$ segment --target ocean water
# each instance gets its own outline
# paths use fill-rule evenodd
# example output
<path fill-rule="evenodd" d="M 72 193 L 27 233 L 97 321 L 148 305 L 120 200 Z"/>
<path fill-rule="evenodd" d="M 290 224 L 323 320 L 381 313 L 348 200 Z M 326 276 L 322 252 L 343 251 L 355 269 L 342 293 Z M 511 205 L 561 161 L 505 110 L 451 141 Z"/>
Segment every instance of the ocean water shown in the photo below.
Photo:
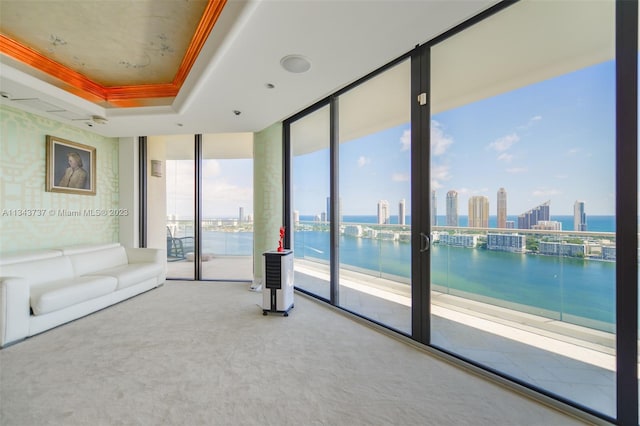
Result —
<path fill-rule="evenodd" d="M 448 292 L 467 296 L 484 301 L 491 299 L 503 306 L 523 305 L 528 312 L 611 331 L 615 319 L 615 262 L 609 262 L 554 256 L 530 255 L 435 245 L 430 248 L 431 270 L 431 283 Z M 411 245 L 406 243 L 342 236 L 339 242 L 340 264 L 369 270 L 376 274 L 391 274 L 409 279 L 411 275 Z M 320 231 L 302 231 L 294 234 L 294 257 L 328 262 L 330 253 L 329 233 Z"/>
<path fill-rule="evenodd" d="M 587 231 L 596 232 L 615 232 L 615 216 L 587 216 Z M 343 222 L 356 223 L 377 223 L 377 216 L 373 215 L 344 215 L 342 218 Z M 562 223 L 562 230 L 569 231 L 574 230 L 573 216 L 569 215 L 560 215 L 556 216 L 551 216 L 549 220 L 557 221 Z M 459 216 L 459 227 L 468 227 L 468 216 Z M 489 216 L 489 228 L 497 228 L 497 216 Z M 437 226 L 444 226 L 446 223 L 446 216 L 437 215 Z M 314 216 L 306 216 L 300 215 L 300 221 L 313 222 Z M 398 215 L 392 215 L 390 219 L 391 224 L 398 224 Z M 517 227 L 517 216 L 508 216 L 507 220 L 514 221 Z M 406 225 L 411 225 L 411 217 L 407 216 L 405 220 Z"/>

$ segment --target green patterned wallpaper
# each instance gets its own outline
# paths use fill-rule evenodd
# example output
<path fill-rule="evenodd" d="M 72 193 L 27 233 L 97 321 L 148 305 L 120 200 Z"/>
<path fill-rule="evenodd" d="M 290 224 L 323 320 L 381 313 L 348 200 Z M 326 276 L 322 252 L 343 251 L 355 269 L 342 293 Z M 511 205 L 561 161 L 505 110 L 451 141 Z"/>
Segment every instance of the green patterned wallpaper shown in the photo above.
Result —
<path fill-rule="evenodd" d="M 118 159 L 118 138 L 108 138 L 46 118 L 5 106 L 0 106 L 0 255 L 27 250 L 52 248 L 77 244 L 111 242 L 118 242 L 119 228 L 119 215 L 128 212 L 117 211 L 119 203 Z M 46 134 L 96 147 L 97 192 L 96 196 L 45 192 L 45 182 Z M 97 210 L 101 214 L 106 209 L 107 216 L 92 216 Z"/>
<path fill-rule="evenodd" d="M 262 282 L 263 274 L 263 252 L 277 249 L 279 238 L 279 230 L 282 225 L 283 212 L 282 137 L 282 123 L 277 123 L 262 131 L 254 134 L 254 242 L 254 283 Z"/>

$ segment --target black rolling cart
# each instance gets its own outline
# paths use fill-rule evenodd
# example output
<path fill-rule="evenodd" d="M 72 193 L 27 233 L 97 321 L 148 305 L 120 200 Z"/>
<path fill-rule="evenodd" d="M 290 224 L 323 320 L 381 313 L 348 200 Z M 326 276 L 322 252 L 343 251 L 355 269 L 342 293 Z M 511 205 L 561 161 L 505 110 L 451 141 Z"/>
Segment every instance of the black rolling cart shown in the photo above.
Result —
<path fill-rule="evenodd" d="M 293 251 L 286 249 L 282 251 L 269 251 L 262 254 L 265 256 L 264 269 L 263 302 L 263 315 L 267 315 L 269 312 L 276 313 L 281 313 L 285 316 L 288 316 L 288 312 L 294 307 L 293 298 Z"/>

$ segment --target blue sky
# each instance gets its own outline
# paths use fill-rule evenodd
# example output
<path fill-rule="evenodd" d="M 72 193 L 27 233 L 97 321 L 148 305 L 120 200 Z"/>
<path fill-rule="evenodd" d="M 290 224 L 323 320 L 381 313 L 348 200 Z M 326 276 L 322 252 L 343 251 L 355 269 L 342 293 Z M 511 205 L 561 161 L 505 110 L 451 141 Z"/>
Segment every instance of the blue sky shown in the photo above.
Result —
<path fill-rule="evenodd" d="M 459 194 L 459 214 L 466 215 L 469 196 L 484 195 L 489 197 L 491 215 L 496 215 L 496 192 L 503 186 L 508 193 L 508 215 L 518 215 L 547 200 L 551 200 L 551 215 L 572 215 L 575 200 L 585 201 L 586 215 L 613 215 L 615 206 L 615 132 L 614 63 L 610 61 L 438 114 L 431 117 L 431 187 L 437 191 L 438 215 L 444 215 L 446 192 L 454 188 Z M 410 123 L 341 144 L 340 153 L 340 187 L 343 215 L 376 215 L 378 199 L 386 199 L 390 203 L 392 214 L 397 214 L 398 201 L 405 197 L 408 212 L 410 208 Z M 294 158 L 294 207 L 302 215 L 318 214 L 325 210 L 325 198 L 329 194 L 328 171 L 328 149 Z"/>

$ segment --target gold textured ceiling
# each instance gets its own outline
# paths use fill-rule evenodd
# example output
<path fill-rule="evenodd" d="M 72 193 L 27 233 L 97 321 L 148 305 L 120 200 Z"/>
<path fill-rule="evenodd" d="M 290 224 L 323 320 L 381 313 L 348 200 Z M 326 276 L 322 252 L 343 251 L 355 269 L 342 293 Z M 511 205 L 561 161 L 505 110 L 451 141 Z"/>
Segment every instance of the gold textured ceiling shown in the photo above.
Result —
<path fill-rule="evenodd" d="M 225 5 L 227 0 L 49 0 L 0 0 L 0 53 L 2 62 L 32 76 L 104 107 L 132 107 L 150 105 L 169 105 L 179 92 Z"/>
<path fill-rule="evenodd" d="M 0 33 L 77 72 L 103 86 L 123 86 L 168 83 L 172 82 L 177 73 L 207 4 L 207 0 L 137 0 L 131 1 L 109 0 L 70 0 L 62 1 L 0 0 Z"/>

